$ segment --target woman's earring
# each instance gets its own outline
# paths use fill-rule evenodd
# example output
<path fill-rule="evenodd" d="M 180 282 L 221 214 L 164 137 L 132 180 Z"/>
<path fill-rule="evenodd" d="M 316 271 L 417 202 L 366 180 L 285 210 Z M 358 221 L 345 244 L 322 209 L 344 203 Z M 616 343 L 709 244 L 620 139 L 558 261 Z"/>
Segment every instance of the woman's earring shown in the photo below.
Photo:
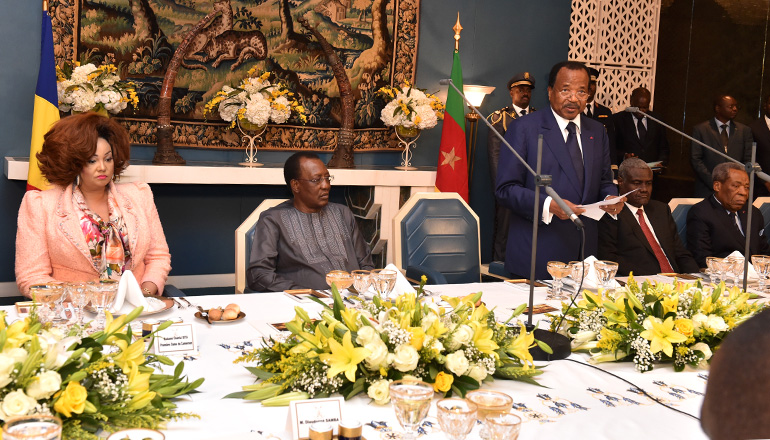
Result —
<path fill-rule="evenodd" d="M 79 175 L 77 175 L 75 181 L 75 185 L 78 186 L 80 185 L 80 179 Z"/>

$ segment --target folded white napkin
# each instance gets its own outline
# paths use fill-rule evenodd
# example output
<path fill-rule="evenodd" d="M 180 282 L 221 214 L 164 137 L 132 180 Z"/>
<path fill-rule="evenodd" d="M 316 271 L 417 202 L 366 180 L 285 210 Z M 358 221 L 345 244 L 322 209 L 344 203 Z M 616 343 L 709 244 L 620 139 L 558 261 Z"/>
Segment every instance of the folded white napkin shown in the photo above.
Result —
<path fill-rule="evenodd" d="M 590 264 L 586 271 L 585 278 L 584 277 L 582 288 L 585 289 L 597 289 L 599 285 L 598 279 L 594 265 L 595 262 L 598 261 L 596 257 L 592 255 L 585 259 L 584 261 Z M 579 284 L 580 280 L 578 279 L 568 283 L 576 287 Z M 617 288 L 621 287 L 619 283 L 613 279 L 614 287 Z"/>
<path fill-rule="evenodd" d="M 150 311 L 148 302 L 144 297 L 140 286 L 133 274 L 130 270 L 126 270 L 122 275 L 118 285 L 118 289 L 113 306 L 109 309 L 113 313 L 119 313 L 124 314 L 129 312 L 135 308 L 140 306 L 144 307 L 144 311 Z"/>
<path fill-rule="evenodd" d="M 405 293 L 416 293 L 415 289 L 413 288 L 411 284 L 402 273 L 393 263 L 386 265 L 385 269 L 392 270 L 397 273 L 397 277 L 396 281 L 395 286 L 391 295 L 394 297 L 399 296 Z"/>
<path fill-rule="evenodd" d="M 758 281 L 759 278 L 750 261 L 749 260 L 748 269 L 748 280 L 754 281 Z M 726 258 L 732 257 L 736 257 L 743 258 L 743 254 L 737 250 L 733 252 Z"/>

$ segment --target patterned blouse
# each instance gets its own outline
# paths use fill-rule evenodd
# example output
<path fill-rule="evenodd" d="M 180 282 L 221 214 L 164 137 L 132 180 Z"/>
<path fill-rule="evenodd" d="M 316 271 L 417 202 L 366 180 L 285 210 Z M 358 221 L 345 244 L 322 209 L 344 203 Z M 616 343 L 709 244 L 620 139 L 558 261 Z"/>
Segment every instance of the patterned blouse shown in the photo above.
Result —
<path fill-rule="evenodd" d="M 130 268 L 131 256 L 126 225 L 112 192 L 108 192 L 109 221 L 105 223 L 98 214 L 90 210 L 80 189 L 76 185 L 73 191 L 73 202 L 75 210 L 80 214 L 80 225 L 90 252 L 93 264 L 102 279 L 119 279 L 125 269 Z"/>

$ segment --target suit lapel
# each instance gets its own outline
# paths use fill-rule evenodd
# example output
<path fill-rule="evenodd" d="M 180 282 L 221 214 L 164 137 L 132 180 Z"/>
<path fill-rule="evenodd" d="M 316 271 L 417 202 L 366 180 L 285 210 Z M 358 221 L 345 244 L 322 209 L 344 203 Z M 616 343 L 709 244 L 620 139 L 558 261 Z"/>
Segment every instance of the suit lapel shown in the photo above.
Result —
<path fill-rule="evenodd" d="M 625 217 L 624 221 L 626 221 L 631 225 L 631 229 L 635 237 L 641 242 L 642 242 L 647 250 L 654 255 L 654 252 L 646 236 L 642 230 L 637 218 L 636 212 L 630 210 L 626 205 L 619 215 L 623 215 Z"/>
<path fill-rule="evenodd" d="M 87 261 L 88 265 L 93 266 L 93 262 L 82 230 L 80 226 L 80 220 L 73 206 L 72 193 L 72 187 L 70 186 L 62 192 L 57 202 L 57 206 L 56 211 L 61 220 L 58 224 L 59 230 Z"/>
<path fill-rule="evenodd" d="M 589 182 L 588 176 L 594 175 L 596 162 L 596 157 L 601 153 L 601 148 L 597 148 L 596 144 L 598 141 L 598 133 L 585 124 L 587 117 L 581 121 L 581 138 L 585 177 L 585 182 L 582 193 L 582 200 L 588 200 L 588 194 L 590 190 L 588 182 Z"/>
<path fill-rule="evenodd" d="M 717 126 L 714 118 L 712 117 L 709 121 L 709 126 L 711 129 L 710 133 L 712 140 L 711 145 L 722 146 L 722 141 L 720 137 L 719 130 Z M 729 146 L 730 142 L 728 142 L 728 153 L 729 151 Z"/>
<path fill-rule="evenodd" d="M 566 147 L 566 143 L 552 112 L 544 111 L 544 118 L 542 127 L 544 130 L 543 136 L 545 145 L 549 148 L 558 163 L 564 174 L 569 180 L 573 187 L 579 188 L 579 180 L 569 152 Z"/>
<path fill-rule="evenodd" d="M 111 184 L 111 190 L 114 198 L 118 204 L 124 222 L 128 233 L 130 244 L 130 251 L 132 256 L 137 253 L 137 243 L 139 235 L 138 230 L 138 219 L 131 201 L 126 194 L 118 190 L 117 186 Z M 135 263 L 133 257 L 132 257 L 130 269 L 132 269 Z"/>

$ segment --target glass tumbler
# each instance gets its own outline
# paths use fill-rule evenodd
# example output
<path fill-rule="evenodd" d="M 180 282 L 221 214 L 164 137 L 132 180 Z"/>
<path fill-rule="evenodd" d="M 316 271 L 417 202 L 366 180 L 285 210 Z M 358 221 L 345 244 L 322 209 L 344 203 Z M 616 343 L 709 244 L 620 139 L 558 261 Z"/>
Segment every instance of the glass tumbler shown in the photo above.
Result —
<path fill-rule="evenodd" d="M 14 417 L 7 419 L 2 431 L 2 438 L 5 440 L 60 440 L 62 433 L 62 421 L 57 417 L 49 415 L 28 415 Z"/>
<path fill-rule="evenodd" d="M 437 402 L 438 421 L 442 430 L 450 440 L 464 440 L 471 431 L 476 423 L 477 413 L 477 405 L 465 399 L 455 398 L 446 398 Z"/>

